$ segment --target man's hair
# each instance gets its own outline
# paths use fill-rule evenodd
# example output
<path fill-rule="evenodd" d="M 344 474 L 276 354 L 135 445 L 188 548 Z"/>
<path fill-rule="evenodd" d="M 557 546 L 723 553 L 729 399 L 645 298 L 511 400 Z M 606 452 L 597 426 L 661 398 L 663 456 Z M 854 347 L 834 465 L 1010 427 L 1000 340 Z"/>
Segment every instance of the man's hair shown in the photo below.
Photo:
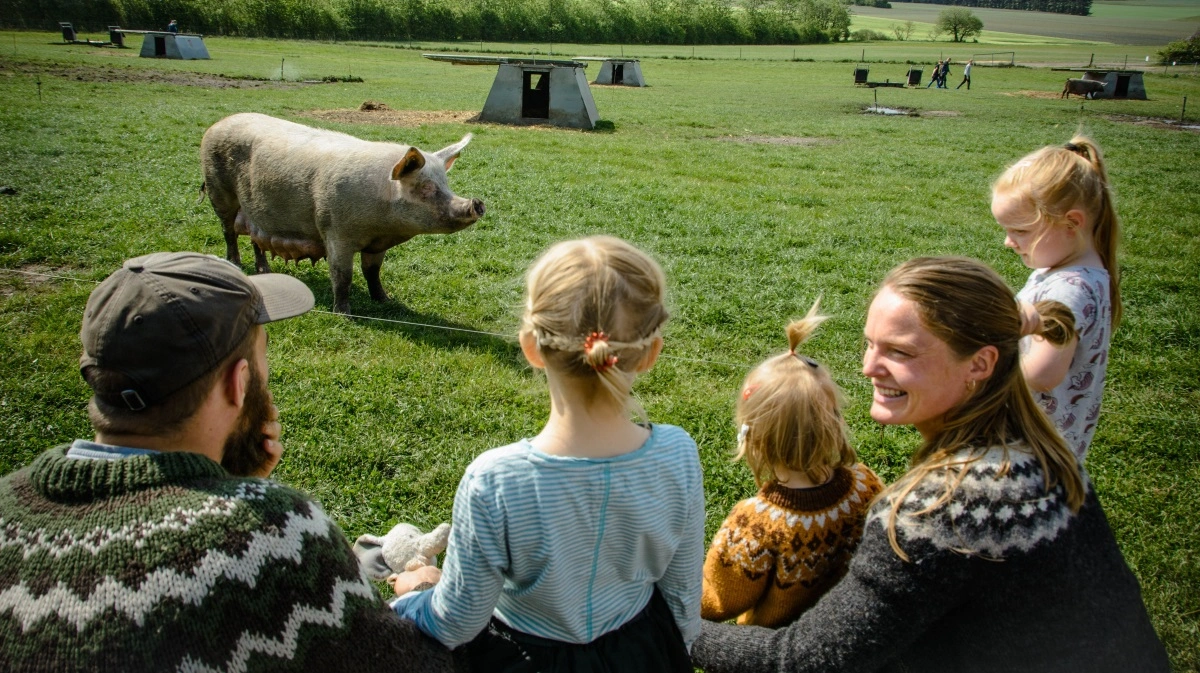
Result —
<path fill-rule="evenodd" d="M 229 366 L 241 359 L 247 359 L 253 368 L 256 330 L 251 328 L 226 357 L 215 367 L 161 401 L 138 411 L 132 411 L 122 400 L 121 391 L 132 387 L 130 379 L 122 373 L 97 366 L 84 367 L 82 374 L 95 393 L 89 402 L 88 409 L 91 422 L 96 431 L 103 434 L 123 434 L 147 436 L 168 434 L 179 429 L 183 423 L 193 416 L 210 393 L 215 382 L 228 370 Z"/>

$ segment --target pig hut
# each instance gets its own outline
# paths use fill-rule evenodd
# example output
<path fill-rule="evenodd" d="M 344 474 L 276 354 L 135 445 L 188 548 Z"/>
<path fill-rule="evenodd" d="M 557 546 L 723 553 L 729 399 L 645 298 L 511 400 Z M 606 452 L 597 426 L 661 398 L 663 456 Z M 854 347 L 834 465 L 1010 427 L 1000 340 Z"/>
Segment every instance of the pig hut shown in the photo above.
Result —
<path fill-rule="evenodd" d="M 601 63 L 599 72 L 592 84 L 603 85 L 621 85 L 635 87 L 647 87 L 640 66 L 640 62 L 636 59 L 597 57 L 574 57 L 575 61 L 597 61 Z"/>
<path fill-rule="evenodd" d="M 498 70 L 480 116 L 479 121 L 519 125 L 545 124 L 573 128 L 593 129 L 600 118 L 583 72 L 586 65 L 574 60 L 527 59 L 433 54 L 423 54 L 428 59 L 449 62 L 458 65 L 498 65 Z"/>
<path fill-rule="evenodd" d="M 202 36 L 194 34 L 178 34 L 169 32 L 121 30 L 122 33 L 140 33 L 144 34 L 140 57 L 179 59 L 187 60 L 210 59 L 210 55 L 203 41 Z"/>
<path fill-rule="evenodd" d="M 1104 84 L 1104 91 L 1096 94 L 1094 98 L 1113 98 L 1147 100 L 1143 77 L 1143 71 L 1122 69 L 1104 70 L 1099 70 L 1092 68 L 1053 68 L 1052 70 L 1065 72 L 1082 73 L 1081 79 L 1100 82 Z"/>

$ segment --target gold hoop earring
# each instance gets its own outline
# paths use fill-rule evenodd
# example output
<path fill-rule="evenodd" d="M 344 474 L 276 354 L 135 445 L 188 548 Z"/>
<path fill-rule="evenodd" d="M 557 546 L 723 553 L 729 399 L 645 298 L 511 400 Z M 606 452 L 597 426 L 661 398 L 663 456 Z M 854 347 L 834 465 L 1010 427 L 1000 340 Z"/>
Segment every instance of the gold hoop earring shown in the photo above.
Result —
<path fill-rule="evenodd" d="M 978 381 L 976 380 L 968 380 L 967 385 L 968 395 L 974 395 L 977 387 Z"/>

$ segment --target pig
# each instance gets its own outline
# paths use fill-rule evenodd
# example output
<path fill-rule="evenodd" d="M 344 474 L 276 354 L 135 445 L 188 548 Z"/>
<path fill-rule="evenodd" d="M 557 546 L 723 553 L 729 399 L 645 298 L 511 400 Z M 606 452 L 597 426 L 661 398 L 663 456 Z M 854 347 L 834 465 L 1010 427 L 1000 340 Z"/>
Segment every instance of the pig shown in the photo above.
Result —
<path fill-rule="evenodd" d="M 1083 96 L 1088 99 L 1094 98 L 1096 94 L 1103 92 L 1105 87 L 1104 82 L 1084 79 L 1068 78 L 1066 81 L 1060 98 L 1069 98 L 1069 95 L 1074 94 Z"/>
<path fill-rule="evenodd" d="M 350 313 L 349 297 L 354 253 L 361 253 L 361 266 L 372 300 L 385 301 L 388 297 L 380 281 L 380 270 L 387 250 L 420 234 L 457 232 L 483 217 L 486 205 L 479 199 L 459 197 L 448 188 L 447 172 L 473 137 L 469 133 L 458 142 L 431 154 L 409 145 L 366 141 L 342 133 L 310 127 L 260 114 L 238 113 L 218 121 L 206 131 L 201 142 L 202 196 L 206 193 L 223 227 L 227 259 L 240 266 L 238 235 L 250 235 L 258 273 L 270 272 L 265 253 L 269 252 L 287 261 L 328 259 L 335 313 Z"/>

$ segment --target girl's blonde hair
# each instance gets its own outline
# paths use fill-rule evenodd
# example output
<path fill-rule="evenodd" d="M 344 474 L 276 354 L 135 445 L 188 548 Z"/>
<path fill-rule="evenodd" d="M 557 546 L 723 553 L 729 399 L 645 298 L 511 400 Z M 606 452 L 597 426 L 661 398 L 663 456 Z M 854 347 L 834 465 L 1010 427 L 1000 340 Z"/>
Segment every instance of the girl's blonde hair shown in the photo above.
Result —
<path fill-rule="evenodd" d="M 759 486 L 776 480 L 776 467 L 803 473 L 816 485 L 828 481 L 836 467 L 854 465 L 857 456 L 847 440 L 848 431 L 840 410 L 841 394 L 827 370 L 809 357 L 797 353 L 796 348 L 809 338 L 826 317 L 817 314 L 819 299 L 803 319 L 791 322 L 787 327 L 789 350 L 762 363 L 747 376 L 737 403 L 735 421 L 741 428 L 736 459 L 745 459 Z"/>
<path fill-rule="evenodd" d="M 1046 492 L 1058 485 L 1065 489 L 1069 508 L 1076 512 L 1084 501 L 1085 489 L 1076 458 L 1042 409 L 1035 402 L 1021 371 L 1018 350 L 1022 319 L 1013 293 L 994 271 L 977 260 L 955 257 L 911 259 L 892 270 L 881 285 L 913 303 L 924 327 L 946 344 L 958 358 L 969 358 L 987 345 L 994 346 L 999 353 L 991 376 L 972 389 L 967 398 L 946 414 L 942 428 L 933 436 L 925 440 L 912 457 L 909 472 L 878 496 L 891 510 L 887 533 L 892 547 L 902 559 L 909 560 L 897 541 L 896 523 L 902 503 L 920 482 L 935 472 L 944 477 L 945 489 L 937 500 L 917 513 L 927 513 L 947 503 L 966 475 L 967 468 L 992 448 L 999 447 L 1006 453 L 999 477 L 1011 468 L 1006 454 L 1011 443 L 1023 441 L 1044 470 Z M 1076 336 L 1069 310 L 1050 311 L 1051 305 L 1039 305 L 1048 315 L 1038 333 L 1058 346 Z"/>
<path fill-rule="evenodd" d="M 1044 147 L 1028 155 L 1008 168 L 993 185 L 993 193 L 1019 198 L 1030 204 L 1038 215 L 1038 222 L 1047 227 L 1063 222 L 1067 211 L 1079 208 L 1093 219 L 1093 244 L 1110 278 L 1110 301 L 1112 305 L 1112 328 L 1118 326 L 1123 312 L 1120 295 L 1120 271 L 1116 256 L 1119 236 L 1119 223 L 1102 153 L 1094 141 L 1084 135 L 1077 135 L 1064 145 Z"/>
<path fill-rule="evenodd" d="M 669 315 L 665 305 L 665 276 L 659 265 L 647 255 L 625 241 L 609 236 L 594 236 L 584 239 L 561 242 L 551 247 L 532 265 L 527 274 L 527 296 L 521 331 L 532 334 L 548 367 L 559 373 L 579 379 L 597 381 L 608 401 L 644 417 L 644 412 L 630 394 L 636 367 L 653 345 Z"/>

